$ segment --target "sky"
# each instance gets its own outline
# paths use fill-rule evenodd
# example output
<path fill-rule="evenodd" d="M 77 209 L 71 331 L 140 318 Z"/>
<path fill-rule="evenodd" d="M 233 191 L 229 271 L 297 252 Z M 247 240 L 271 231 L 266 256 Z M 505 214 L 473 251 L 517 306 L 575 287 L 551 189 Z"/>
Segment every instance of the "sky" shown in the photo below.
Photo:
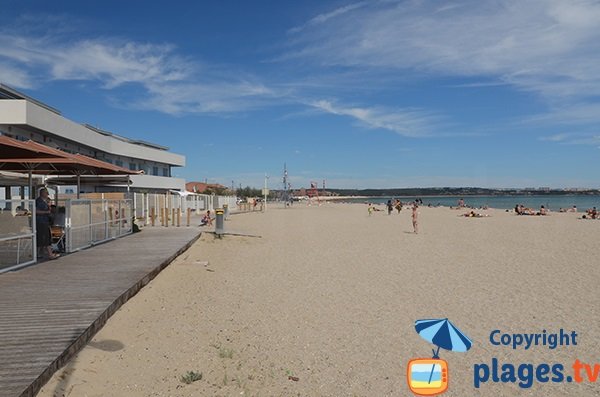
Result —
<path fill-rule="evenodd" d="M 0 0 L 0 81 L 61 110 L 65 117 L 125 136 L 162 144 L 187 157 L 187 167 L 174 169 L 173 175 L 191 180 L 260 187 L 268 173 L 270 187 L 280 188 L 284 162 L 287 166 L 293 188 L 308 187 L 312 180 L 333 188 L 368 188 L 450 186 L 513 187 L 600 187 L 600 2 L 589 0 L 424 1 L 418 0 L 308 1 L 66 1 Z"/>

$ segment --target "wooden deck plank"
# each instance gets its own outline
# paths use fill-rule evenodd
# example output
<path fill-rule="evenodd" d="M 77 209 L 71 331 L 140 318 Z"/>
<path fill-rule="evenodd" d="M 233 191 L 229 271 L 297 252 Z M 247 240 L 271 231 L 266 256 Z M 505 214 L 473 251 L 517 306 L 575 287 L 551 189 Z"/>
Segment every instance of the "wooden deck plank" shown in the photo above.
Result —
<path fill-rule="evenodd" d="M 42 385 L 79 350 L 88 342 L 114 312 L 199 237 L 200 231 L 194 228 L 146 228 L 143 232 L 43 263 L 13 272 L 0 274 L 0 397 L 34 396 Z"/>

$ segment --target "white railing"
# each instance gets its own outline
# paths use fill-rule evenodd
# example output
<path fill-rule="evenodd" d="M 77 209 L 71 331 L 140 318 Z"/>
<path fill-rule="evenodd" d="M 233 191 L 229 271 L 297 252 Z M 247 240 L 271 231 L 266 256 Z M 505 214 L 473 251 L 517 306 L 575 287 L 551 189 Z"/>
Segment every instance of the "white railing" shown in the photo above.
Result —
<path fill-rule="evenodd" d="M 216 196 L 218 201 L 218 205 L 217 208 L 223 208 L 224 204 L 228 206 L 229 212 L 235 212 L 237 209 L 237 197 L 235 196 Z"/>
<path fill-rule="evenodd" d="M 35 263 L 37 259 L 36 231 L 35 200 L 26 200 L 16 199 L 14 200 L 0 200 L 0 273 L 13 270 Z"/>
<path fill-rule="evenodd" d="M 66 252 L 74 252 L 91 246 L 127 235 L 132 233 L 133 205 L 133 200 L 87 199 L 74 199 L 65 201 L 66 214 L 65 219 Z"/>
<path fill-rule="evenodd" d="M 176 216 L 186 217 L 188 208 L 190 211 L 190 216 L 203 215 L 206 210 L 213 210 L 220 207 L 224 204 L 227 204 L 230 212 L 234 212 L 238 209 L 235 196 L 219 196 L 199 194 L 190 194 L 186 196 L 182 196 L 175 194 L 133 193 L 136 220 L 140 226 L 152 224 L 152 216 L 155 216 L 155 225 L 160 225 L 168 222 L 172 226 L 175 211 Z"/>

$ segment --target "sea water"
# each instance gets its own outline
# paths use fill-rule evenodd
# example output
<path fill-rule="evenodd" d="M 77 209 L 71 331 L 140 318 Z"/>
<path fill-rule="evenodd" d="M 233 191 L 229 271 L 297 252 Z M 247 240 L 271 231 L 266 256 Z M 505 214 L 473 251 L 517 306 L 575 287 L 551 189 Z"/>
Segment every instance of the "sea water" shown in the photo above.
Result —
<path fill-rule="evenodd" d="M 467 206 L 479 208 L 486 206 L 491 208 L 506 209 L 513 209 L 515 205 L 520 204 L 530 208 L 539 209 L 542 205 L 550 210 L 557 211 L 561 208 L 571 208 L 576 205 L 579 211 L 594 207 L 600 208 L 600 195 L 514 195 L 512 196 L 449 196 L 419 197 L 423 202 L 424 207 L 430 204 L 433 206 L 457 206 L 458 200 L 462 198 Z M 413 202 L 417 197 L 370 197 L 368 198 L 353 198 L 345 200 L 345 202 L 382 204 L 391 199 L 399 198 L 403 202 Z"/>

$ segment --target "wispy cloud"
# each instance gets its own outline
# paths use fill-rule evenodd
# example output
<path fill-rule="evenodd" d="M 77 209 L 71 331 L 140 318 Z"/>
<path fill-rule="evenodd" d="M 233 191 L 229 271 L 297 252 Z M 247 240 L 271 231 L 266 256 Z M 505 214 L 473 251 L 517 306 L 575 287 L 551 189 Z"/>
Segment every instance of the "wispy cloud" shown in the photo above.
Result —
<path fill-rule="evenodd" d="M 171 114 L 194 113 L 223 113 L 247 110 L 274 96 L 274 92 L 261 83 L 231 75 L 227 76 L 222 72 L 217 73 L 208 65 L 193 61 L 179 54 L 175 45 L 143 43 L 117 38 L 94 38 L 71 41 L 61 35 L 51 36 L 32 36 L 3 33 L 0 37 L 0 80 L 18 88 L 32 88 L 53 80 L 77 80 L 95 83 L 107 91 L 133 86 L 142 88 L 146 94 L 132 98 L 124 94 L 117 98 L 113 98 L 112 103 L 136 108 L 156 110 Z"/>
<path fill-rule="evenodd" d="M 448 87 L 455 88 L 483 88 L 490 87 L 505 86 L 510 84 L 506 82 L 497 81 L 499 82 L 479 82 L 467 83 L 448 85 Z"/>
<path fill-rule="evenodd" d="M 390 109 L 382 107 L 356 107 L 340 105 L 327 100 L 319 100 L 308 103 L 309 105 L 324 112 L 336 115 L 352 117 L 363 125 L 369 128 L 383 129 L 391 131 L 407 137 L 420 137 L 432 135 L 435 129 L 434 126 L 440 123 L 441 117 L 430 112 L 425 111 L 421 109 Z"/>
<path fill-rule="evenodd" d="M 600 102 L 595 102 L 582 102 L 561 106 L 554 106 L 547 112 L 535 115 L 526 120 L 529 123 L 556 125 L 568 125 L 573 126 L 590 125 L 597 125 L 600 121 Z"/>
<path fill-rule="evenodd" d="M 410 71 L 438 76 L 487 77 L 523 90 L 536 92 L 549 101 L 600 95 L 600 75 L 596 72 L 600 61 L 600 2 L 589 0 L 575 0 L 568 2 L 553 0 L 486 2 L 469 0 L 464 2 L 446 4 L 441 8 L 434 2 L 410 1 L 398 3 L 379 3 L 375 6 L 351 9 L 323 23 L 307 26 L 291 45 L 287 58 L 301 58 L 321 65 L 340 66 L 369 69 Z"/>
<path fill-rule="evenodd" d="M 572 136 L 571 134 L 563 133 L 559 133 L 561 134 L 557 134 L 546 136 L 540 137 L 539 139 L 543 141 L 557 142 L 561 142 L 566 140 Z"/>
<path fill-rule="evenodd" d="M 102 83 L 105 88 L 114 88 L 127 83 L 138 83 L 145 84 L 149 82 L 157 83 L 186 79 L 193 69 L 193 65 L 174 53 L 174 46 L 145 44 L 116 39 L 93 39 L 70 42 L 63 42 L 52 37 L 33 37 L 4 34 L 0 38 L 0 60 L 5 64 L 20 66 L 21 70 L 37 80 L 51 79 L 56 80 L 94 80 Z M 11 81 L 13 85 L 21 86 L 20 81 Z"/>
<path fill-rule="evenodd" d="M 33 86 L 33 82 L 31 76 L 27 73 L 20 69 L 15 65 L 8 64 L 4 64 L 0 62 L 0 82 L 7 82 L 16 87 L 25 88 L 30 88 Z"/>
<path fill-rule="evenodd" d="M 288 30 L 288 33 L 297 33 L 308 27 L 309 27 L 324 23 L 329 20 L 336 17 L 347 13 L 356 9 L 361 8 L 365 6 L 370 2 L 367 1 L 362 1 L 355 3 L 351 4 L 341 7 L 329 12 L 317 15 L 304 24 L 300 26 L 295 27 Z"/>
<path fill-rule="evenodd" d="M 540 137 L 539 139 L 542 141 L 554 142 L 566 145 L 582 145 L 595 146 L 600 145 L 600 134 L 594 133 L 561 133 L 552 135 Z"/>

